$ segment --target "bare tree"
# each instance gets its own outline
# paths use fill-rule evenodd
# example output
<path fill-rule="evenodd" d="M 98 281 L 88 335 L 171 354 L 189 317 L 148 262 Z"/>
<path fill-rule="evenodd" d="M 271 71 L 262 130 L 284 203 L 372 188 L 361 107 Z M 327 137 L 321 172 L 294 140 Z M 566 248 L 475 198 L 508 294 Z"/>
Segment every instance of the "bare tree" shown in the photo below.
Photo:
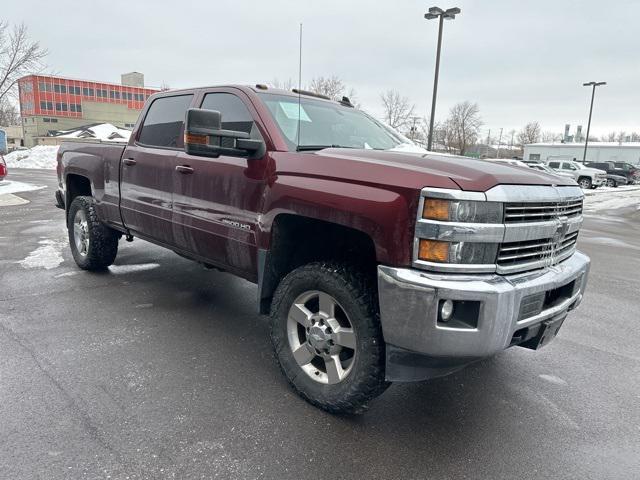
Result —
<path fill-rule="evenodd" d="M 555 132 L 546 131 L 541 134 L 541 138 L 542 142 L 546 142 L 548 143 L 553 142 L 560 141 L 563 139 L 563 135 L 564 134 Z"/>
<path fill-rule="evenodd" d="M 601 141 L 606 142 L 615 142 L 616 140 L 616 132 L 609 132 L 608 134 L 604 135 L 601 137 Z"/>
<path fill-rule="evenodd" d="M 40 46 L 39 42 L 31 40 L 28 35 L 27 28 L 24 24 L 15 25 L 12 29 L 7 22 L 0 22 L 0 102 L 6 99 L 10 96 L 15 96 L 17 81 L 23 76 L 39 71 L 43 68 L 43 60 L 46 56 L 48 52 Z"/>
<path fill-rule="evenodd" d="M 384 111 L 384 121 L 390 126 L 395 129 L 403 129 L 410 126 L 411 119 L 414 115 L 415 106 L 411 105 L 407 97 L 401 96 L 399 92 L 395 90 L 387 90 L 380 95 L 380 97 Z"/>
<path fill-rule="evenodd" d="M 617 134 L 616 139 L 616 141 L 621 144 L 621 143 L 625 142 L 626 137 L 627 135 L 625 131 L 621 131 Z"/>
<path fill-rule="evenodd" d="M 521 131 L 517 134 L 518 144 L 522 146 L 529 144 L 536 143 L 540 141 L 541 135 L 541 129 L 539 124 L 537 121 L 533 121 L 526 124 Z"/>
<path fill-rule="evenodd" d="M 483 123 L 480 116 L 478 104 L 465 101 L 455 105 L 450 109 L 449 116 L 445 123 L 445 140 L 449 148 L 457 151 L 460 155 L 464 155 L 468 147 L 476 143 Z"/>
<path fill-rule="evenodd" d="M 15 104 L 8 98 L 3 98 L 5 99 L 0 100 L 0 126 L 4 126 L 19 125 L 20 121 L 20 118 L 18 110 Z"/>
<path fill-rule="evenodd" d="M 277 78 L 275 78 L 269 83 L 273 88 L 287 90 L 291 90 L 296 87 L 296 85 L 293 80 L 289 78 L 286 80 L 281 81 Z"/>
<path fill-rule="evenodd" d="M 322 76 L 313 78 L 309 87 L 309 90 L 317 94 L 324 95 L 330 98 L 339 100 L 346 88 L 345 85 L 339 77 L 334 75 L 330 77 L 324 77 Z"/>

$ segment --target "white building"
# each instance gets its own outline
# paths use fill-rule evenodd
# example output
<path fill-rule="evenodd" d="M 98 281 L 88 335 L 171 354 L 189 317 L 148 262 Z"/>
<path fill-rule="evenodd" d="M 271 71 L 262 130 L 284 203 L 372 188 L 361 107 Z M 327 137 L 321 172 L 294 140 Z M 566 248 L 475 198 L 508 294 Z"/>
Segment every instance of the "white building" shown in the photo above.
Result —
<path fill-rule="evenodd" d="M 596 162 L 612 161 L 625 162 L 635 165 L 640 163 L 640 143 L 636 142 L 619 143 L 617 142 L 589 142 L 587 149 L 587 153 L 586 160 Z M 546 162 L 550 160 L 575 160 L 582 161 L 584 149 L 584 143 L 536 143 L 524 146 L 524 160 L 536 160 Z"/>

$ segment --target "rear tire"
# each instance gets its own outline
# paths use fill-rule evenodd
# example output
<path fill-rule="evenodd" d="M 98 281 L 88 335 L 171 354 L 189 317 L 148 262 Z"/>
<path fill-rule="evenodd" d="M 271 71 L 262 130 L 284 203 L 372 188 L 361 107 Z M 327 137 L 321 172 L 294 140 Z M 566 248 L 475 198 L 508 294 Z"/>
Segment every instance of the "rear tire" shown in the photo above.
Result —
<path fill-rule="evenodd" d="M 98 270 L 106 268 L 113 263 L 116 257 L 118 248 L 119 233 L 100 222 L 95 209 L 95 202 L 93 198 L 88 196 L 78 196 L 71 203 L 68 214 L 68 229 L 69 241 L 73 257 L 77 265 L 84 270 Z"/>
<path fill-rule="evenodd" d="M 588 177 L 580 177 L 578 181 L 579 186 L 583 189 L 591 189 L 592 187 L 592 182 L 590 178 Z"/>
<path fill-rule="evenodd" d="M 371 284 L 357 269 L 338 263 L 317 262 L 300 267 L 288 274 L 281 282 L 274 295 L 271 312 L 271 337 L 276 357 L 284 374 L 296 392 L 311 404 L 332 413 L 360 413 L 366 410 L 370 401 L 382 393 L 390 384 L 385 381 L 385 353 L 375 291 Z"/>

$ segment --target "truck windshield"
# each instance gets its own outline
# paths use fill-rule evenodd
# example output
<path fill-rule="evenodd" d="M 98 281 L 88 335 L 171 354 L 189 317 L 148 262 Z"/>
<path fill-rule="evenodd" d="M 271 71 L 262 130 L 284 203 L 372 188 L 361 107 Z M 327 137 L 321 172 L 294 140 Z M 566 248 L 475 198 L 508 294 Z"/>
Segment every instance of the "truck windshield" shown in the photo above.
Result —
<path fill-rule="evenodd" d="M 298 105 L 298 97 L 259 92 L 259 94 L 269 110 L 291 150 L 317 150 L 330 147 L 338 147 L 388 150 L 411 142 L 405 137 L 359 110 L 335 103 L 302 96 Z"/>

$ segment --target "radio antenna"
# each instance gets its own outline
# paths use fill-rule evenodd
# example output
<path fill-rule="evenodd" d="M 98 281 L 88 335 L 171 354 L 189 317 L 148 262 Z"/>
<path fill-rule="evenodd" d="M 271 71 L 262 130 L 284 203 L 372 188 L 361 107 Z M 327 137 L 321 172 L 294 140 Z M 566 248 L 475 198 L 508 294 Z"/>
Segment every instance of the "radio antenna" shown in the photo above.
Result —
<path fill-rule="evenodd" d="M 303 25 L 301 22 L 299 25 L 299 59 L 298 92 L 298 118 L 297 141 L 297 147 L 301 146 L 300 145 L 301 137 L 300 127 L 301 128 L 301 92 L 302 60 L 302 37 Z"/>

